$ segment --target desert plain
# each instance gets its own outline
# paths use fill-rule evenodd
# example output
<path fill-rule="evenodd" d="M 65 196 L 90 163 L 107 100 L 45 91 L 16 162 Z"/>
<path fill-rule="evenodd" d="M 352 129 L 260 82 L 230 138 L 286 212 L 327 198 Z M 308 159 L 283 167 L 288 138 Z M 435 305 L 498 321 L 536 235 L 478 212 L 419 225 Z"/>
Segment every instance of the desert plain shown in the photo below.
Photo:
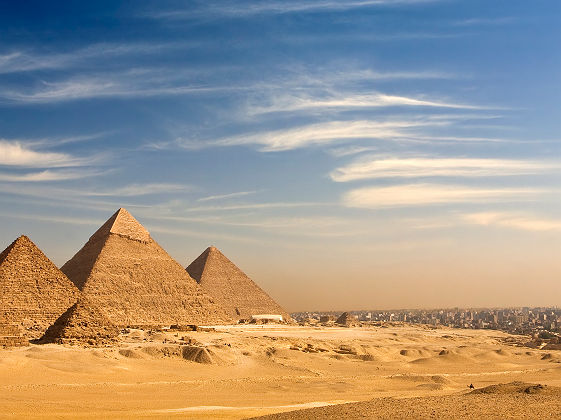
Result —
<path fill-rule="evenodd" d="M 238 419 L 319 407 L 311 411 L 298 411 L 279 418 L 356 418 L 461 417 L 459 413 L 477 409 L 478 401 L 465 399 L 471 383 L 477 389 L 516 381 L 545 385 L 546 390 L 552 391 L 561 386 L 561 351 L 532 349 L 523 345 L 527 338 L 492 330 L 468 330 L 400 324 L 346 328 L 270 324 L 221 326 L 201 331 L 146 330 L 128 329 L 121 333 L 118 345 L 99 347 L 46 344 L 0 350 L 0 413 L 3 418 L 135 418 Z M 496 395 L 484 395 L 484 408 L 511 418 L 517 418 L 516 406 L 541 418 L 555 418 L 561 415 L 561 394 L 504 389 Z M 357 405 L 329 406 L 355 402 L 364 404 L 359 411 L 348 410 L 329 415 L 329 410 Z M 438 413 L 439 404 L 448 407 L 447 416 Z M 405 410 L 421 410 L 424 403 L 429 411 L 419 412 Z"/>

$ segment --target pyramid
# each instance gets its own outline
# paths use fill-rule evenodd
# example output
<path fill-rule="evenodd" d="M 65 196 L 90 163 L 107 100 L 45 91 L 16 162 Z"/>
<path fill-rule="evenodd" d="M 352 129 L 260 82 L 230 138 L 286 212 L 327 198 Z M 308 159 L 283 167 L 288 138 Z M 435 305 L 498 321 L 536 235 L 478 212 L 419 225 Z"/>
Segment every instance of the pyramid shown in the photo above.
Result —
<path fill-rule="evenodd" d="M 229 321 L 225 311 L 209 297 L 175 260 L 168 255 L 151 237 L 148 231 L 122 207 L 103 225 L 90 238 L 80 251 L 64 265 L 61 269 L 83 293 L 90 302 L 95 305 L 117 326 L 158 326 L 176 324 L 214 324 Z"/>
<path fill-rule="evenodd" d="M 356 317 L 355 316 L 348 313 L 349 312 L 343 312 L 336 321 L 336 323 L 343 326 L 350 327 L 356 325 L 358 325 L 358 321 Z"/>
<path fill-rule="evenodd" d="M 76 302 L 81 293 L 75 286 L 44 254 L 27 236 L 20 236 L 0 254 L 0 321 L 4 323 L 20 325 L 26 328 L 25 337 L 31 339 L 40 337 L 51 324 L 63 313 Z"/>
<path fill-rule="evenodd" d="M 44 343 L 71 344 L 106 345 L 116 342 L 119 334 L 119 329 L 97 308 L 89 302 L 85 298 L 81 298 L 63 314 L 49 327 L 39 342 Z"/>
<path fill-rule="evenodd" d="M 235 319 L 249 319 L 252 315 L 267 314 L 282 315 L 285 320 L 290 318 L 287 312 L 281 307 L 242 271 L 216 248 L 211 246 L 207 249 L 187 267 L 187 272 L 201 285 L 204 290 L 227 310 L 228 314 Z"/>

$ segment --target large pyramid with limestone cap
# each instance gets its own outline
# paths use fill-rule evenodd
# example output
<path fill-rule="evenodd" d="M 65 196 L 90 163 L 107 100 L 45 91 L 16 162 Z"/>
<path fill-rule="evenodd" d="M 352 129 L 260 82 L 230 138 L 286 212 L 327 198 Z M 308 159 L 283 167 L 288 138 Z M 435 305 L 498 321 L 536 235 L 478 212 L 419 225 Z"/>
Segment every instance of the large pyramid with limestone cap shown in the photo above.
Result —
<path fill-rule="evenodd" d="M 210 324 L 224 322 L 229 320 L 224 310 L 208 296 L 174 259 L 169 256 L 151 237 L 148 231 L 129 213 L 124 209 L 120 209 L 99 229 L 94 233 L 80 251 L 64 265 L 61 269 L 83 293 L 90 302 L 95 305 L 117 326 L 149 326 L 179 324 Z"/>
<path fill-rule="evenodd" d="M 75 286 L 43 253 L 28 237 L 22 236 L 17 239 L 0 254 L 0 322 L 23 326 L 25 330 L 24 335 L 28 338 L 39 338 L 54 321 L 71 306 L 75 303 L 80 295 L 79 291 Z"/>
<path fill-rule="evenodd" d="M 229 315 L 236 319 L 249 319 L 253 315 L 267 314 L 282 315 L 284 320 L 290 318 L 287 312 L 281 307 L 242 271 L 216 248 L 211 246 L 207 249 L 187 267 L 187 272 L 201 285 L 203 289 L 227 310 Z"/>

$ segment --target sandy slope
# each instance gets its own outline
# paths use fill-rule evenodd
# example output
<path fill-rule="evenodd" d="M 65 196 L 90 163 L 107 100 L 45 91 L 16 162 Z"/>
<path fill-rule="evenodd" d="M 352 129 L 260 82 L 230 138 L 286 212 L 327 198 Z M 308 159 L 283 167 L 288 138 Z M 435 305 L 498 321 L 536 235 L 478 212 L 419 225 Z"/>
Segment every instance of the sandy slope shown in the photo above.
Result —
<path fill-rule="evenodd" d="M 494 419 L 498 420 L 507 419 L 559 419 L 561 415 L 561 388 L 550 389 L 551 393 L 539 394 L 529 394 L 522 392 L 514 391 L 498 394 L 481 394 L 477 395 L 469 394 L 434 397 L 420 397 L 403 399 L 387 398 L 381 398 L 366 402 L 353 403 L 274 414 L 258 418 L 265 420 L 298 420 L 319 419 L 326 420 L 385 419 L 405 419 L 428 418 L 451 419 Z"/>
<path fill-rule="evenodd" d="M 470 382 L 479 387 L 518 380 L 561 386 L 561 351 L 539 351 L 513 345 L 511 336 L 499 332 L 441 329 L 435 330 L 412 326 L 383 328 L 354 328 L 256 327 L 242 326 L 222 329 L 214 332 L 164 333 L 149 334 L 136 330 L 125 336 L 120 347 L 97 349 L 47 345 L 0 351 L 0 411 L 6 417 L 61 417 L 84 418 L 101 417 L 136 418 L 142 417 L 223 418 L 242 418 L 323 405 L 370 400 L 381 397 L 437 397 L 467 392 Z M 185 347 L 187 341 L 198 348 Z M 186 341 L 178 341 L 184 335 Z"/>

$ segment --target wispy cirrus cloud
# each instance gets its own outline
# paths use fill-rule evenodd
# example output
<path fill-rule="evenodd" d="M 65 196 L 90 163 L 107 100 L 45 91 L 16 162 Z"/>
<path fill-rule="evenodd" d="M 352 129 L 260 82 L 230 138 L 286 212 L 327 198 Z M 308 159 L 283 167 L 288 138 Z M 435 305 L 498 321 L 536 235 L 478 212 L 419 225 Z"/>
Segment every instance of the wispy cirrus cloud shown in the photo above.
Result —
<path fill-rule="evenodd" d="M 436 78 L 445 78 L 454 76 L 436 72 L 392 72 L 380 73 L 369 70 L 319 74 L 299 73 L 293 74 L 289 77 L 275 77 L 265 81 L 238 80 L 235 84 L 230 83 L 226 84 L 215 78 L 222 72 L 230 73 L 235 70 L 230 67 L 189 69 L 172 65 L 159 68 L 121 68 L 110 71 L 90 71 L 85 74 L 74 73 L 69 76 L 51 76 L 44 78 L 33 84 L 17 85 L 4 87 L 0 93 L 0 100 L 4 102 L 25 104 L 50 103 L 100 98 L 123 98 L 169 96 L 240 93 L 252 94 L 258 91 L 266 100 L 267 104 L 253 103 L 245 110 L 249 114 L 260 114 L 274 112 L 284 112 L 318 108 L 324 109 L 348 107 L 352 108 L 403 106 L 426 106 L 465 109 L 483 109 L 476 106 L 433 101 L 427 99 L 383 94 L 358 95 L 324 92 L 325 86 L 340 85 L 397 79 Z M 279 96 L 278 92 L 292 91 L 307 92 L 305 96 Z"/>
<path fill-rule="evenodd" d="M 458 79 L 465 78 L 467 75 L 442 71 L 428 70 L 409 71 L 397 70 L 391 70 L 379 71 L 367 68 L 363 69 L 356 69 L 350 68 L 343 70 L 337 70 L 325 71 L 322 75 L 306 73 L 301 75 L 300 79 L 303 83 L 311 85 L 321 85 L 325 86 L 329 84 L 350 82 L 354 83 L 372 81 L 376 82 L 381 81 L 408 80 L 437 80 Z"/>
<path fill-rule="evenodd" d="M 37 203 L 44 206 L 48 205 L 69 207 L 110 211 L 120 207 L 143 208 L 152 209 L 156 207 L 155 197 L 149 197 L 150 204 L 143 204 L 141 200 L 122 201 L 126 199 L 141 198 L 148 196 L 166 195 L 176 197 L 179 193 L 191 191 L 192 186 L 177 184 L 160 184 L 142 183 L 119 185 L 112 188 L 102 188 L 98 187 L 88 188 L 78 188 L 74 186 L 56 185 L 37 185 L 33 182 L 24 182 L 16 184 L 12 182 L 2 182 L 0 186 L 0 192 L 4 197 L 16 196 L 18 204 L 23 199 L 32 201 L 38 199 Z M 105 172 L 99 172 L 95 176 L 107 175 L 113 171 L 109 170 Z"/>
<path fill-rule="evenodd" d="M 259 192 L 257 190 L 253 190 L 251 191 L 244 191 L 225 194 L 208 196 L 197 199 L 198 202 L 203 202 L 219 200 L 237 198 L 255 194 Z"/>
<path fill-rule="evenodd" d="M 1 101 L 25 104 L 46 103 L 53 103 L 86 99 L 107 98 L 121 98 L 190 95 L 231 91 L 243 89 L 229 86 L 203 85 L 190 84 L 186 82 L 176 83 L 157 81 L 148 77 L 144 79 L 138 75 L 128 77 L 124 74 L 112 75 L 112 76 L 76 78 L 54 82 L 43 82 L 38 86 L 32 88 L 5 90 L 0 94 Z"/>
<path fill-rule="evenodd" d="M 192 191 L 193 187 L 189 185 L 169 183 L 146 183 L 142 184 L 130 184 L 125 186 L 112 188 L 105 190 L 97 190 L 83 191 L 79 194 L 84 196 L 113 197 L 134 197 L 158 194 L 169 194 L 188 191 Z"/>
<path fill-rule="evenodd" d="M 397 139 L 413 135 L 406 130 L 421 127 L 447 125 L 445 120 L 432 121 L 424 119 L 408 119 L 398 120 L 374 121 L 365 120 L 351 121 L 334 121 L 325 123 L 309 124 L 287 129 L 258 132 L 204 141 L 178 138 L 174 142 L 155 144 L 150 147 L 163 148 L 173 146 L 177 146 L 189 149 L 198 149 L 208 147 L 221 147 L 247 145 L 258 145 L 263 152 L 275 152 L 292 150 L 306 147 L 322 145 L 329 145 L 337 141 L 346 141 L 356 139 L 368 140 L 379 139 Z"/>
<path fill-rule="evenodd" d="M 244 203 L 223 205 L 207 206 L 191 207 L 184 210 L 186 212 L 215 212 L 245 210 L 279 209 L 299 208 L 310 207 L 317 207 L 332 206 L 334 203 L 322 202 L 263 202 L 259 203 Z"/>
<path fill-rule="evenodd" d="M 62 181 L 66 181 L 104 175 L 111 171 L 102 171 L 82 169 L 78 170 L 49 170 L 21 174 L 15 173 L 6 173 L 0 172 L 0 181 L 7 182 L 39 182 Z"/>
<path fill-rule="evenodd" d="M 65 153 L 61 153 L 38 150 L 34 149 L 30 146 L 17 141 L 0 140 L 0 165 L 5 166 L 43 168 L 56 168 L 65 167 L 88 166 L 93 164 L 98 161 L 99 157 L 95 156 L 86 158 L 78 157 Z"/>
<path fill-rule="evenodd" d="M 544 218 L 538 216 L 512 212 L 481 212 L 477 213 L 463 214 L 463 220 L 469 223 L 484 226 L 495 226 L 503 228 L 507 228 L 520 230 L 540 232 L 557 232 L 561 231 L 561 219 L 556 219 Z"/>
<path fill-rule="evenodd" d="M 478 17 L 461 20 L 455 21 L 452 24 L 455 26 L 461 26 L 465 27 L 472 26 L 490 26 L 505 25 L 515 23 L 519 20 L 515 17 L 509 16 L 504 17 L 491 17 L 493 18 L 485 17 Z"/>
<path fill-rule="evenodd" d="M 387 158 L 376 156 L 367 156 L 359 159 L 345 166 L 336 169 L 330 173 L 331 180 L 338 182 L 345 182 L 368 179 L 391 178 L 453 177 L 470 177 L 493 176 L 526 175 L 542 173 L 548 171 L 561 169 L 561 163 L 502 159 L 462 158 L 431 158 L 425 157 L 403 158 Z"/>
<path fill-rule="evenodd" d="M 327 150 L 326 152 L 332 156 L 340 158 L 343 157 L 355 155 L 378 150 L 378 146 L 366 146 L 348 145 L 350 146 L 335 147 Z"/>
<path fill-rule="evenodd" d="M 0 74 L 27 72 L 42 70 L 68 70 L 72 68 L 84 66 L 94 67 L 100 62 L 107 64 L 107 60 L 121 60 L 125 57 L 161 54 L 178 49 L 183 50 L 199 46 L 198 42 L 166 42 L 164 43 L 97 43 L 66 52 L 52 52 L 46 53 L 28 49 L 18 49 L 0 54 Z"/>
<path fill-rule="evenodd" d="M 523 201 L 536 199 L 540 195 L 548 192 L 547 190 L 530 188 L 505 188 L 483 187 L 470 187 L 458 185 L 424 184 L 420 183 L 403 185 L 366 187 L 354 189 L 343 195 L 342 204 L 348 207 L 371 209 L 398 207 L 413 207 L 435 205 L 480 202 Z"/>
<path fill-rule="evenodd" d="M 153 11 L 145 13 L 141 16 L 155 19 L 170 20 L 194 20 L 203 18 L 210 19 L 215 19 L 220 17 L 239 18 L 249 17 L 257 15 L 274 15 L 294 13 L 332 12 L 343 11 L 361 8 L 380 6 L 390 7 L 395 6 L 410 6 L 415 4 L 432 3 L 442 0 L 351 0 L 343 2 L 328 0 L 308 1 L 310 0 L 298 1 L 289 0 L 283 1 L 272 0 L 263 2 L 241 1 L 216 2 L 212 1 L 205 2 L 201 8 L 189 8 L 161 11 Z"/>
<path fill-rule="evenodd" d="M 342 110 L 375 108 L 392 107 L 424 107 L 457 109 L 476 110 L 481 110 L 498 109 L 484 106 L 465 104 L 434 99 L 427 99 L 379 93 L 372 94 L 352 94 L 348 95 L 344 94 L 332 95 L 321 97 L 290 96 L 284 95 L 279 97 L 273 98 L 273 103 L 268 106 L 260 106 L 250 107 L 248 111 L 249 115 L 254 115 L 283 112 L 310 112 L 324 110 Z"/>

